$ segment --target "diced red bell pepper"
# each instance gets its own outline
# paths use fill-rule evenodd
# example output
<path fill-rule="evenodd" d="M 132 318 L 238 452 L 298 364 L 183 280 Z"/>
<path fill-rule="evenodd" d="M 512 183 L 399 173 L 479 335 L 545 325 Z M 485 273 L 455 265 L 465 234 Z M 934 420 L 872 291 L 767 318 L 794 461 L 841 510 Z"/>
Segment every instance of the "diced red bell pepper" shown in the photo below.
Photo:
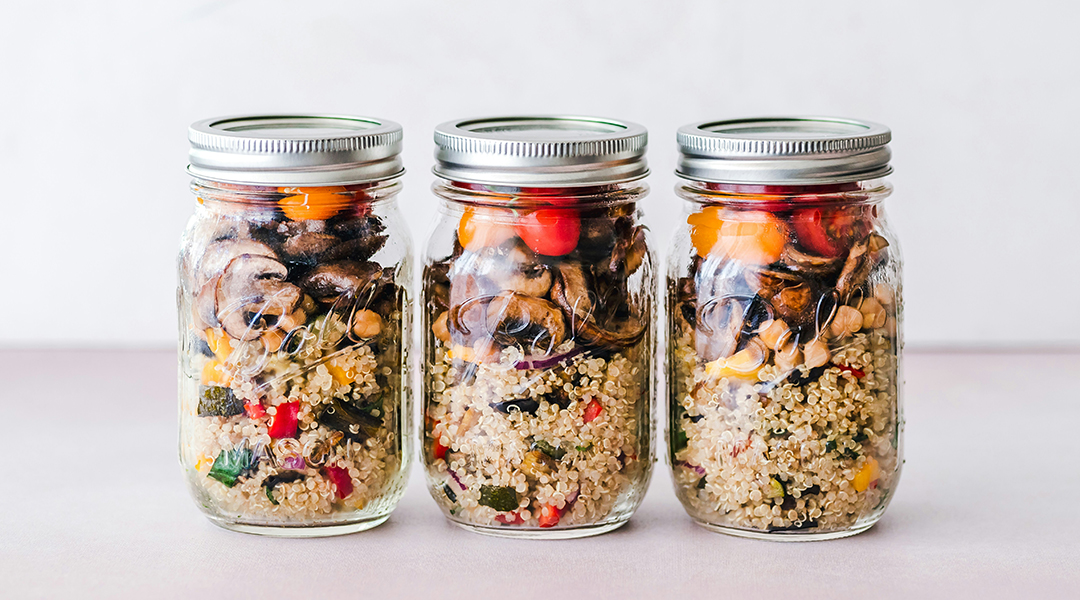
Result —
<path fill-rule="evenodd" d="M 436 437 L 433 442 L 433 455 L 436 460 L 444 460 L 449 447 L 441 443 L 441 438 Z"/>
<path fill-rule="evenodd" d="M 859 369 L 850 366 L 837 364 L 833 365 L 842 371 L 849 372 L 857 378 L 862 378 L 865 376 L 865 372 Z"/>
<path fill-rule="evenodd" d="M 583 418 L 585 423 L 589 423 L 599 417 L 603 410 L 603 407 L 598 400 L 593 399 L 585 408 Z"/>
<path fill-rule="evenodd" d="M 520 524 L 524 523 L 524 520 L 519 513 L 515 512 L 509 513 L 501 513 L 495 516 L 495 520 L 503 524 L 512 525 Z"/>
<path fill-rule="evenodd" d="M 296 436 L 298 427 L 298 415 L 300 407 L 299 401 L 293 401 L 278 405 L 274 416 L 271 421 L 268 433 L 272 439 L 293 438 Z"/>
<path fill-rule="evenodd" d="M 247 402 L 244 406 L 247 416 L 251 419 L 259 419 L 266 416 L 266 411 L 259 402 Z"/>
<path fill-rule="evenodd" d="M 558 524 L 560 520 L 560 512 L 555 506 L 547 505 L 542 507 L 538 518 L 539 526 L 543 528 L 547 528 L 552 527 Z"/>
<path fill-rule="evenodd" d="M 326 466 L 321 471 L 323 476 L 336 486 L 336 495 L 339 500 L 349 496 L 353 491 L 353 484 L 350 476 L 347 470 L 341 467 L 335 466 Z"/>

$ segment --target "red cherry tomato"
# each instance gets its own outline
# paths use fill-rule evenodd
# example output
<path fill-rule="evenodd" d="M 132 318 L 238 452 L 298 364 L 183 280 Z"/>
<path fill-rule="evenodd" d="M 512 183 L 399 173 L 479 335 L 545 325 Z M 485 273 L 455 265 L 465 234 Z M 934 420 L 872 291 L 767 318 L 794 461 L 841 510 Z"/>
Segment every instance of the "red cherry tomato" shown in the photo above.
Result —
<path fill-rule="evenodd" d="M 845 253 L 849 248 L 858 228 L 862 227 L 858 214 L 848 209 L 833 209 L 809 208 L 795 211 L 790 220 L 800 243 L 806 249 L 826 257 L 835 257 Z"/>
<path fill-rule="evenodd" d="M 517 234 L 533 251 L 546 256 L 562 256 L 571 252 L 576 248 L 580 234 L 580 220 L 575 210 L 559 208 L 542 208 L 527 212 L 516 221 L 515 230 Z"/>

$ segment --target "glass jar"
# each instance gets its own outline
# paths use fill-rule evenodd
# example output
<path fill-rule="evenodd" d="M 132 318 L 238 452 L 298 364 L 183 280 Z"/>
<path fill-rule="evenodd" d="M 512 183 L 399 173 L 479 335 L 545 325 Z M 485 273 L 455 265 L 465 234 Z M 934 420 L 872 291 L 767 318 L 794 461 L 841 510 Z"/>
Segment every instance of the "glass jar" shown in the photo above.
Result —
<path fill-rule="evenodd" d="M 801 540 L 843 537 L 869 529 L 881 516 L 896 487 L 902 461 L 901 368 L 902 331 L 901 257 L 881 204 L 893 188 L 882 178 L 889 173 L 889 129 L 872 123 L 822 117 L 709 122 L 680 128 L 679 195 L 685 199 L 683 226 L 677 231 L 668 265 L 668 356 L 670 458 L 677 495 L 692 518 L 706 527 L 729 534 L 768 539 Z"/>
<path fill-rule="evenodd" d="M 565 117 L 516 117 L 445 123 L 436 130 L 438 182 L 433 187 L 442 204 L 436 228 L 429 241 L 423 277 L 424 395 L 424 455 L 430 492 L 451 521 L 475 532 L 512 537 L 569 538 L 604 533 L 627 522 L 647 489 L 653 460 L 652 438 L 654 266 L 638 203 L 646 194 L 645 130 L 638 125 L 608 120 Z"/>
<path fill-rule="evenodd" d="M 411 241 L 395 201 L 401 186 L 401 128 L 394 122 L 367 118 L 316 116 L 205 119 L 190 128 L 192 188 L 198 203 L 183 238 L 178 267 L 180 458 L 189 488 L 201 510 L 216 524 L 237 531 L 291 537 L 332 535 L 369 529 L 385 521 L 404 491 L 410 452 L 409 373 Z"/>

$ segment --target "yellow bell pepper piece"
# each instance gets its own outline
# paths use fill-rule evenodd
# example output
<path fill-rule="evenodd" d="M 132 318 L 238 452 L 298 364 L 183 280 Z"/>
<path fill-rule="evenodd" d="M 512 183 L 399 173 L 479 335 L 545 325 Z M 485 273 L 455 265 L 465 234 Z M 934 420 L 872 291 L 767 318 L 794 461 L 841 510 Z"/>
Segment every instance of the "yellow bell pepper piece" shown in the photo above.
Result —
<path fill-rule="evenodd" d="M 355 380 L 356 374 L 350 371 L 349 372 L 329 361 L 326 365 L 328 371 L 336 382 L 341 385 L 345 385 L 353 383 Z"/>
<path fill-rule="evenodd" d="M 208 385 L 214 384 L 228 386 L 232 384 L 232 378 L 230 374 L 218 368 L 224 366 L 222 361 L 218 360 L 209 360 L 204 366 L 201 373 L 201 384 Z"/>
<path fill-rule="evenodd" d="M 207 339 L 207 344 L 210 349 L 219 359 L 224 360 L 230 355 L 233 349 L 232 339 L 221 329 L 209 328 L 205 331 Z"/>
<path fill-rule="evenodd" d="M 878 480 L 880 476 L 880 467 L 878 462 L 872 457 L 867 457 L 867 461 L 855 476 L 852 483 L 856 491 L 861 493 L 865 491 L 869 488 L 870 484 Z"/>

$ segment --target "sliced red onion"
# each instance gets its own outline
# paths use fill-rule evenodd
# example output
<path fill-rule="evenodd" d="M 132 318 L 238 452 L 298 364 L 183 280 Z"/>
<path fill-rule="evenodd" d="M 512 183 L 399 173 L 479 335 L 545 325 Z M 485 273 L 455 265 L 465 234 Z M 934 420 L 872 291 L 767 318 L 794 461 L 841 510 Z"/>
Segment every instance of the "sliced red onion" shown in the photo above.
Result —
<path fill-rule="evenodd" d="M 520 370 L 543 369 L 550 368 L 587 351 L 587 347 L 579 346 L 563 354 L 541 359 L 531 360 L 523 360 L 515 363 L 515 369 Z"/>
<path fill-rule="evenodd" d="M 465 491 L 467 488 L 461 481 L 456 473 L 452 469 L 448 469 L 448 472 L 455 483 L 459 487 L 460 491 Z"/>
<path fill-rule="evenodd" d="M 704 468 L 685 461 L 677 461 L 677 465 L 683 466 L 692 470 L 702 476 L 706 476 L 706 471 Z"/>
<path fill-rule="evenodd" d="M 302 470 L 306 468 L 306 463 L 303 457 L 298 455 L 290 455 L 283 458 L 281 464 L 281 468 L 292 470 Z"/>
<path fill-rule="evenodd" d="M 580 488 L 573 490 L 573 492 L 566 496 L 566 501 L 565 510 L 570 510 L 578 498 L 579 494 Z"/>

